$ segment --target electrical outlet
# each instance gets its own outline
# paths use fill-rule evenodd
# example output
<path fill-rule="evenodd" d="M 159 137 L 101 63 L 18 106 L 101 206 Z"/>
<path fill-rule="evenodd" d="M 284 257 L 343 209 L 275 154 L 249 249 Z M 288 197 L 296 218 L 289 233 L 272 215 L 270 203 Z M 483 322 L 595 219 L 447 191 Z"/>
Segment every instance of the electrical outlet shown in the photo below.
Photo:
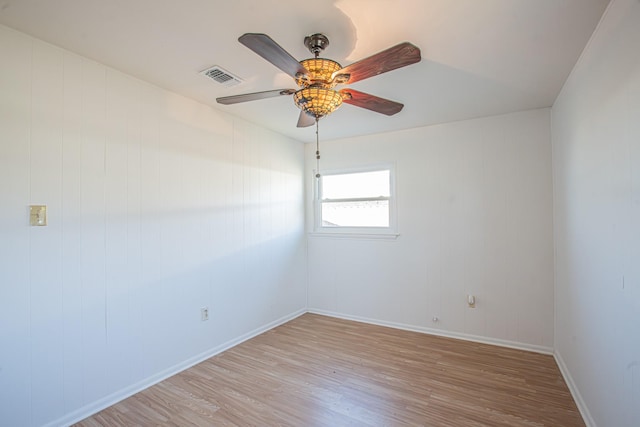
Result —
<path fill-rule="evenodd" d="M 204 307 L 202 308 L 201 309 L 201 321 L 207 321 L 209 318 L 209 311 L 208 307 Z"/>

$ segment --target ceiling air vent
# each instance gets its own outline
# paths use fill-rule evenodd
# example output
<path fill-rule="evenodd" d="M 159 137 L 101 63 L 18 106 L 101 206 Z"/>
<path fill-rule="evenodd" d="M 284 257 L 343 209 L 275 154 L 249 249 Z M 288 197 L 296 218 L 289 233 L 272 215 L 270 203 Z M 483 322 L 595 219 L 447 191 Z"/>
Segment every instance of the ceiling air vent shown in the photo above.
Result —
<path fill-rule="evenodd" d="M 225 86 L 234 86 L 243 82 L 241 79 L 222 68 L 218 66 L 214 66 L 199 72 L 203 75 Z"/>

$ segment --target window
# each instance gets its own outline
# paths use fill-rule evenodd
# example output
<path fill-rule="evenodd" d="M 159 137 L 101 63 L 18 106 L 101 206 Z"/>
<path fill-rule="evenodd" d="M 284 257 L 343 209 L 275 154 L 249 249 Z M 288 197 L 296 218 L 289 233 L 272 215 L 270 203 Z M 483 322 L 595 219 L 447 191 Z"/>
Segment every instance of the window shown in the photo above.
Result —
<path fill-rule="evenodd" d="M 316 231 L 322 232 L 383 233 L 389 234 L 394 231 L 393 169 L 389 166 L 383 167 L 343 171 L 335 171 L 323 172 L 318 181 L 316 207 Z"/>

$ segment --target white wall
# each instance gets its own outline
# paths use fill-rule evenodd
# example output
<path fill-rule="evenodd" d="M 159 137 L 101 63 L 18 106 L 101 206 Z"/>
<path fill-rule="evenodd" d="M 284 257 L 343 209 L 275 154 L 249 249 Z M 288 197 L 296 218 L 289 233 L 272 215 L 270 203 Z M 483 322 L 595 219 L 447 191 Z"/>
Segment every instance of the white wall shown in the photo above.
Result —
<path fill-rule="evenodd" d="M 0 268 L 0 425 L 16 427 L 68 422 L 244 337 L 300 312 L 305 307 L 306 275 L 303 187 L 304 150 L 302 144 L 216 112 L 210 108 L 136 80 L 111 69 L 0 26 Z M 28 205 L 47 204 L 49 212 L 48 227 L 28 227 Z M 200 322 L 200 307 L 210 307 L 210 321 Z"/>
<path fill-rule="evenodd" d="M 640 3 L 636 0 L 614 0 L 553 107 L 552 116 L 556 259 L 556 354 L 590 426 L 632 427 L 640 425 Z"/>
<path fill-rule="evenodd" d="M 397 326 L 550 352 L 553 344 L 553 249 L 551 159 L 549 109 L 537 110 L 408 130 L 321 143 L 321 170 L 394 162 L 397 175 L 399 237 L 395 240 L 367 240 L 311 236 L 308 243 L 309 285 L 308 306 L 315 311 Z M 312 193 L 315 144 L 307 146 L 307 230 L 313 227 Z M 466 297 L 468 293 L 477 295 L 477 309 L 467 308 Z M 328 117 L 319 126 L 331 126 Z M 441 320 L 437 323 L 431 322 L 434 315 Z"/>

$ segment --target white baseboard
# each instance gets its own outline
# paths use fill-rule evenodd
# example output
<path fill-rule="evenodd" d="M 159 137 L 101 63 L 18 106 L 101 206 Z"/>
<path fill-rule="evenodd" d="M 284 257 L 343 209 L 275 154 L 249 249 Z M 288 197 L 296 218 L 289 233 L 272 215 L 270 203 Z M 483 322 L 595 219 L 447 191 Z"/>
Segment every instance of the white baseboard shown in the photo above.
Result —
<path fill-rule="evenodd" d="M 282 317 L 245 334 L 199 354 L 156 374 L 130 386 L 113 393 L 87 405 L 59 419 L 46 424 L 44 427 L 49 427 L 68 426 L 84 419 L 135 394 L 154 385 L 203 361 L 267 331 L 296 318 L 305 313 L 307 309 L 302 309 Z"/>
<path fill-rule="evenodd" d="M 318 309 L 308 309 L 308 312 L 323 315 L 382 326 L 439 336 L 493 345 L 551 355 L 553 355 L 553 348 L 549 347 L 517 342 L 462 333 L 444 331 L 436 329 L 418 326 L 386 321 L 355 316 Z"/>
<path fill-rule="evenodd" d="M 587 427 L 597 427 L 597 426 L 590 413 L 567 367 L 561 355 L 556 350 L 553 355 L 567 385 L 580 412 Z"/>

